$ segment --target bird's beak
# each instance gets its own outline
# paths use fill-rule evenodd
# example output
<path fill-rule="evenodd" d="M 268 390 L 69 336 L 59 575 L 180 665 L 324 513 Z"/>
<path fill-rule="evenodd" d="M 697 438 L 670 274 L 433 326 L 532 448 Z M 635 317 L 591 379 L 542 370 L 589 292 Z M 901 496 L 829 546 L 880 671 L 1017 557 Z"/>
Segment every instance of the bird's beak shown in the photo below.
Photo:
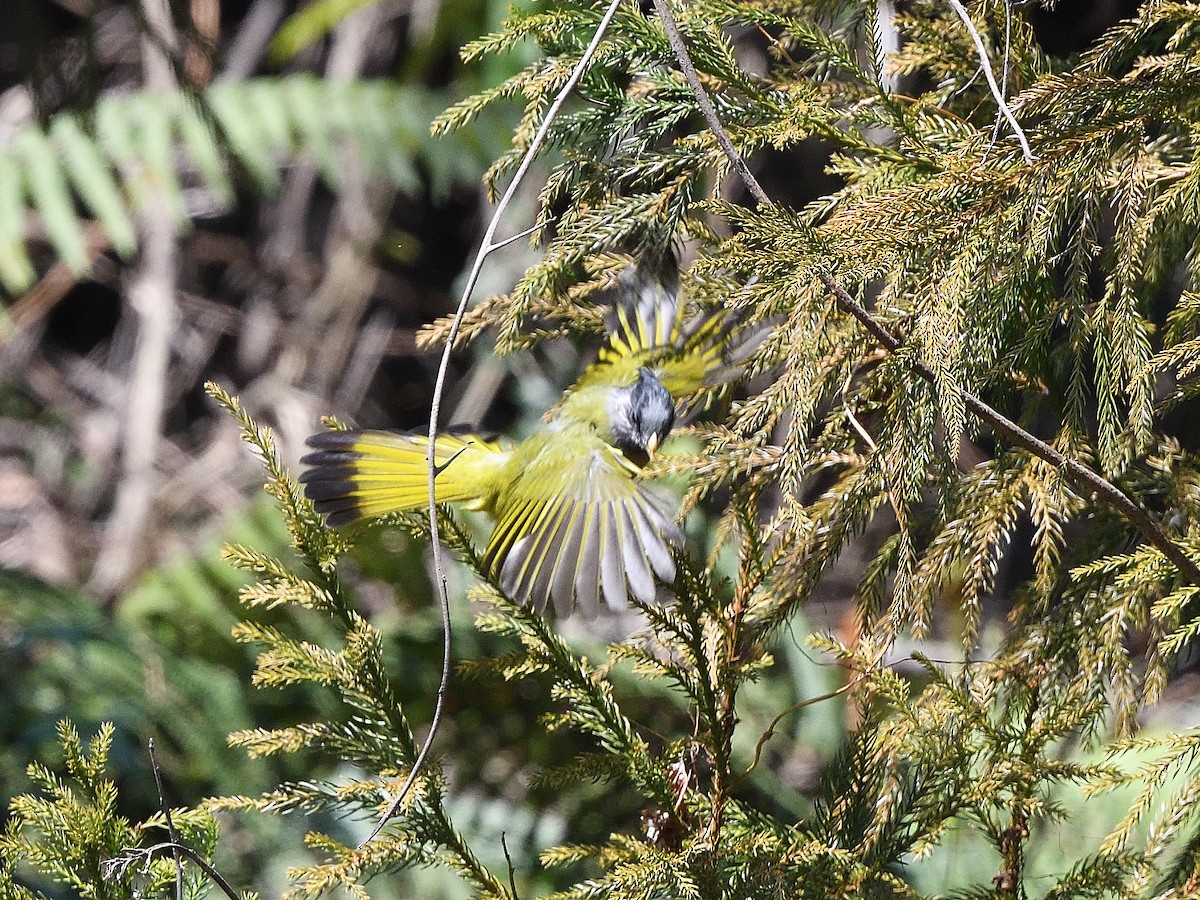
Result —
<path fill-rule="evenodd" d="M 657 434 L 651 434 L 648 439 L 646 445 L 648 456 L 652 458 L 655 454 L 659 446 L 660 441 Z"/>

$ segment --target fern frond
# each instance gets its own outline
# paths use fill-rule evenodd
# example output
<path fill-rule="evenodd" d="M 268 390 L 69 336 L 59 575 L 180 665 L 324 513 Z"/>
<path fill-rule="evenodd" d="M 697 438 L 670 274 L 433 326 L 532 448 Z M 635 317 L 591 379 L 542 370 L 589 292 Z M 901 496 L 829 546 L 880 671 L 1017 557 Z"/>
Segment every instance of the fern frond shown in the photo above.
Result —
<path fill-rule="evenodd" d="M 259 191 L 270 194 L 279 188 L 281 167 L 301 155 L 312 154 L 331 189 L 341 187 L 342 155 L 354 155 L 371 174 L 409 190 L 417 186 L 412 159 L 419 154 L 438 168 L 437 155 L 429 152 L 426 124 L 433 111 L 429 98 L 393 82 L 321 80 L 305 75 L 215 83 L 198 96 L 144 92 L 103 97 L 91 117 L 64 111 L 55 115 L 45 129 L 35 124 L 24 126 L 0 153 L 0 271 L 0 283 L 10 294 L 20 293 L 34 281 L 24 223 L 28 212 L 38 215 L 57 254 L 77 274 L 87 273 L 91 264 L 85 215 L 93 217 L 109 245 L 129 259 L 138 247 L 133 221 L 154 197 L 163 197 L 178 228 L 186 228 L 190 216 L 184 187 L 203 187 L 222 208 L 232 203 L 234 173 L 244 173 Z"/>

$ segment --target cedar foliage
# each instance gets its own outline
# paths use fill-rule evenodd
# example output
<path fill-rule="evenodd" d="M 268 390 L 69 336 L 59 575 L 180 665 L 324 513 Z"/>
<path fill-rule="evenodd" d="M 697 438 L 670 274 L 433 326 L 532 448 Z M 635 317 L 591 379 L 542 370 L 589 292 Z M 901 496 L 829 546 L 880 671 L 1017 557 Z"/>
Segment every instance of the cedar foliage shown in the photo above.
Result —
<path fill-rule="evenodd" d="M 178 872 L 169 855 L 154 851 L 154 838 L 174 835 L 200 858 L 210 862 L 218 837 L 215 819 L 205 810 L 178 810 L 173 813 L 169 833 L 165 814 L 134 825 L 118 813 L 118 788 L 105 775 L 113 740 L 113 726 L 106 725 L 85 745 L 71 724 L 63 722 L 57 728 L 66 776 L 55 774 L 45 764 L 31 763 L 28 774 L 40 793 L 17 796 L 11 804 L 12 817 L 0 842 L 0 896 L 17 900 L 34 900 L 41 895 L 12 881 L 14 863 L 19 861 L 73 891 L 73 895 L 92 900 L 129 900 L 142 896 L 165 896 L 174 890 Z M 184 897 L 202 896 L 207 888 L 206 876 L 199 869 L 190 866 L 179 889 Z"/>
<path fill-rule="evenodd" d="M 1021 13 L 998 1 L 970 5 L 1036 158 L 1026 161 L 987 88 L 968 32 L 946 3 L 912 0 L 894 21 L 904 40 L 897 56 L 882 59 L 873 2 L 698 0 L 676 10 L 696 66 L 733 141 L 746 156 L 816 137 L 834 147 L 831 167 L 844 186 L 800 209 L 762 209 L 739 199 L 726 158 L 705 126 L 657 18 L 632 4 L 622 6 L 572 104 L 553 124 L 550 143 L 560 154 L 540 194 L 546 253 L 510 292 L 468 312 L 463 343 L 490 331 L 504 353 L 556 334 L 594 333 L 600 312 L 592 297 L 633 252 L 685 240 L 696 256 L 684 279 L 690 304 L 732 306 L 750 319 L 780 322 L 755 363 L 774 378 L 715 422 L 692 427 L 698 447 L 663 464 L 689 479 L 687 509 L 726 498 L 715 535 L 737 558 L 728 584 L 685 552 L 672 606 L 643 609 L 648 627 L 597 664 L 576 653 L 543 618 L 511 603 L 481 572 L 479 628 L 510 638 L 510 654 L 467 663 L 511 680 L 541 678 L 560 707 L 548 724 L 587 736 L 593 748 L 556 774 L 564 781 L 594 779 L 645 798 L 648 819 L 595 846 L 565 845 L 543 852 L 545 866 L 585 864 L 589 874 L 556 897 L 918 897 L 903 872 L 955 828 L 978 831 L 996 851 L 996 877 L 954 887 L 956 897 L 1191 897 L 1200 883 L 1197 732 L 1138 737 L 1138 713 L 1157 702 L 1194 647 L 1198 591 L 1121 516 L 1032 452 L 980 427 L 963 400 L 973 394 L 1133 497 L 1189 556 L 1200 559 L 1200 474 L 1185 417 L 1200 384 L 1200 297 L 1196 258 L 1200 219 L 1200 4 L 1152 2 L 1070 63 L 1043 55 Z M 294 604 L 327 614 L 346 634 L 336 651 L 247 623 L 238 636 L 265 646 L 255 681 L 263 685 L 319 682 L 343 701 L 347 718 L 233 736 L 255 755 L 321 747 L 374 774 L 345 782 L 288 784 L 265 796 L 216 799 L 214 808 L 376 813 L 411 765 L 417 748 L 383 667 L 378 636 L 338 577 L 345 539 L 324 529 L 275 456 L 269 436 L 223 395 L 263 458 L 304 567 L 237 546 L 228 555 L 260 579 L 243 597 L 249 606 Z M 770 649 L 850 542 L 881 521 L 889 534 L 862 575 L 855 640 L 813 634 L 809 642 L 841 662 L 860 719 L 804 819 L 789 822 L 745 802 L 737 791 L 746 766 L 732 752 L 741 689 L 771 670 Z M 340 886 L 365 896 L 369 878 L 412 865 L 447 865 L 483 896 L 513 896 L 505 877 L 484 867 L 448 816 L 442 769 L 431 765 L 395 821 L 365 848 L 311 836 L 329 860 L 296 873 L 297 897 Z M 487 174 L 493 187 L 517 165 L 549 101 L 568 76 L 603 12 L 597 4 L 564 1 L 513 12 L 503 29 L 466 47 L 470 59 L 535 42 L 542 54 L 508 82 L 453 106 L 434 123 L 439 132 L 466 127 L 487 104 L 520 97 L 526 109 L 511 150 Z M 1094 795 L 1132 784 L 1139 792 L 1127 814 L 1096 852 L 1063 862 L 1055 879 L 1026 883 L 1024 856 L 1066 812 L 1051 789 L 1066 782 Z M 686 697 L 695 731 L 651 738 L 624 711 L 611 674 L 621 661 Z M 907 679 L 885 661 L 898 639 L 925 635 L 952 628 L 960 660 L 919 659 L 923 677 Z M 1029 572 L 1004 582 L 1011 608 L 998 645 L 980 652 L 986 604 L 1018 542 L 1029 544 Z M 823 273 L 861 299 L 904 347 L 890 355 L 828 296 Z M 442 536 L 469 568 L 480 569 L 469 528 L 444 510 Z M 733 39 L 768 42 L 773 65 L 763 74 L 742 69 Z M 1105 747 L 1109 757 L 1086 763 L 1065 751 L 1081 742 Z M 420 515 L 393 523 L 427 539 Z M 1121 764 L 1125 750 L 1154 757 L 1141 767 Z M 427 330 L 431 343 L 449 332 L 444 321 Z"/>

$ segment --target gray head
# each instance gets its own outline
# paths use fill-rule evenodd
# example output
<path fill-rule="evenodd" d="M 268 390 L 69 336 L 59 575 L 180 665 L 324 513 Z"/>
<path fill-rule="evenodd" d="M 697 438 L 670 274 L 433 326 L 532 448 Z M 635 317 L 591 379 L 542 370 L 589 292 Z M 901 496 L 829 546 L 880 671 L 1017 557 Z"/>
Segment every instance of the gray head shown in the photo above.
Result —
<path fill-rule="evenodd" d="M 671 430 L 675 417 L 674 403 L 670 394 L 658 378 L 648 369 L 643 367 L 638 370 L 638 379 L 632 386 L 616 393 L 610 406 L 610 412 L 614 443 L 631 460 L 640 465 L 645 465 Z"/>

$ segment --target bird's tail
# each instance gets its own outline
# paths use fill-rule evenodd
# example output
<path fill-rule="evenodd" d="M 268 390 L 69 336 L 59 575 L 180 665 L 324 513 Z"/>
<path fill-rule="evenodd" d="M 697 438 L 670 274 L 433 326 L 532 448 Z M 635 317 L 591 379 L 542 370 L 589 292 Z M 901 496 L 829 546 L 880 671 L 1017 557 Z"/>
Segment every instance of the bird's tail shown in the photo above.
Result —
<path fill-rule="evenodd" d="M 313 451 L 302 458 L 301 463 L 309 467 L 300 478 L 307 496 L 331 526 L 366 518 L 423 508 L 428 502 L 428 435 L 386 431 L 325 431 L 312 436 L 306 441 Z M 435 441 L 435 496 L 438 503 L 479 500 L 487 491 L 488 475 L 504 461 L 508 454 L 496 444 L 470 434 L 440 434 Z"/>

